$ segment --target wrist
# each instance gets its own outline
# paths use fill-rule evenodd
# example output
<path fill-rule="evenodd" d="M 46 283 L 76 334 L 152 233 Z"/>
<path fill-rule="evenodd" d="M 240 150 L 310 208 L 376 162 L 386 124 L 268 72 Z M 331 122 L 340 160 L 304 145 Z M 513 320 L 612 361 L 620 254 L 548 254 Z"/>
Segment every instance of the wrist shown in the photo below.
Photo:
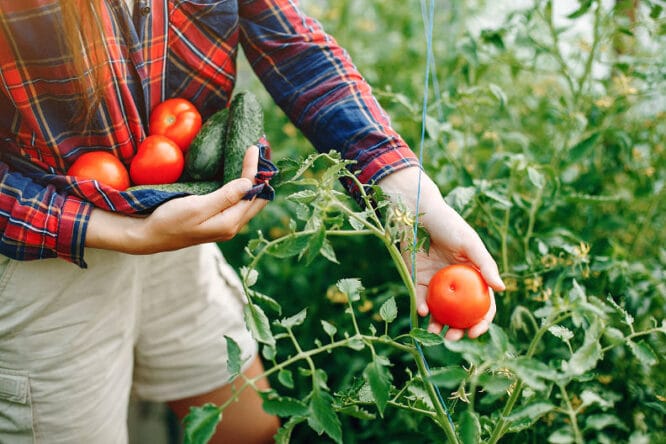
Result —
<path fill-rule="evenodd" d="M 85 246 L 89 248 L 96 248 L 117 251 L 132 254 L 141 254 L 145 248 L 142 241 L 146 238 L 140 234 L 145 220 L 142 218 L 119 214 L 95 208 L 91 213 L 86 232 Z"/>

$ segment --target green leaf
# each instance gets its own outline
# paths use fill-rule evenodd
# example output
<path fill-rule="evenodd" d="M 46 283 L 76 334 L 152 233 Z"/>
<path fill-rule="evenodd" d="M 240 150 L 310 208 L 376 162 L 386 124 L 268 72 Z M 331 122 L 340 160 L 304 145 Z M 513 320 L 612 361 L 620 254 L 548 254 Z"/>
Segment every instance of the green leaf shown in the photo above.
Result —
<path fill-rule="evenodd" d="M 331 338 L 333 338 L 337 332 L 337 328 L 332 324 L 328 322 L 325 320 L 321 320 L 321 323 L 324 330 Z"/>
<path fill-rule="evenodd" d="M 266 248 L 266 253 L 279 258 L 289 258 L 301 254 L 307 247 L 309 240 L 309 236 L 291 234 L 280 239 L 280 241 L 273 244 Z"/>
<path fill-rule="evenodd" d="M 354 417 L 359 419 L 366 420 L 372 420 L 376 419 L 376 415 L 366 410 L 359 407 L 358 405 L 354 404 L 355 405 L 350 405 L 342 407 L 337 410 L 339 413 Z"/>
<path fill-rule="evenodd" d="M 275 340 L 272 334 L 269 321 L 263 310 L 259 306 L 251 304 L 245 304 L 243 309 L 244 313 L 244 318 L 247 326 L 255 339 L 260 342 L 275 347 Z"/>
<path fill-rule="evenodd" d="M 390 389 L 390 374 L 386 368 L 380 364 L 377 360 L 373 360 L 366 367 L 363 373 L 366 380 L 370 386 L 375 403 L 377 406 L 380 416 L 383 417 L 383 413 L 388 402 Z"/>
<path fill-rule="evenodd" d="M 558 325 L 552 325 L 548 330 L 551 334 L 565 342 L 569 342 L 574 336 L 574 333 L 566 327 Z"/>
<path fill-rule="evenodd" d="M 360 294 L 364 289 L 360 279 L 354 278 L 349 278 L 347 279 L 342 279 L 337 282 L 336 285 L 339 290 L 347 295 L 350 301 L 355 302 L 360 301 Z"/>
<path fill-rule="evenodd" d="M 580 141 L 575 145 L 569 149 L 569 153 L 568 160 L 571 164 L 580 162 L 581 160 L 589 155 L 589 151 L 594 147 L 599 138 L 601 134 L 599 132 L 595 132 L 584 139 Z"/>
<path fill-rule="evenodd" d="M 458 387 L 462 381 L 464 381 L 467 376 L 467 372 L 461 367 L 445 367 L 441 368 L 432 369 L 428 379 L 432 383 L 437 386 L 442 386 L 448 389 L 452 389 Z"/>
<path fill-rule="evenodd" d="M 281 384 L 287 388 L 294 388 L 294 380 L 292 371 L 291 371 L 287 369 L 281 369 L 278 374 L 278 379 Z"/>
<path fill-rule="evenodd" d="M 313 389 L 309 407 L 310 414 L 308 417 L 308 425 L 319 434 L 326 433 L 331 439 L 337 443 L 342 443 L 342 431 L 340 421 L 333 407 L 333 398 L 329 393 L 320 389 Z"/>
<path fill-rule="evenodd" d="M 570 444 L 575 442 L 575 438 L 574 438 L 572 430 L 568 425 L 559 429 L 552 433 L 548 437 L 548 443 L 553 444 Z"/>
<path fill-rule="evenodd" d="M 537 401 L 530 404 L 521 406 L 515 409 L 513 413 L 507 417 L 507 420 L 513 423 L 521 423 L 526 420 L 528 420 L 526 427 L 535 423 L 542 416 L 556 408 L 556 406 L 549 402 L 543 401 Z"/>
<path fill-rule="evenodd" d="M 324 242 L 326 238 L 326 234 L 325 227 L 322 225 L 318 231 L 314 235 L 309 236 L 306 249 L 301 252 L 299 259 L 305 255 L 305 264 L 308 265 L 318 256 L 323 246 Z"/>
<path fill-rule="evenodd" d="M 489 89 L 492 95 L 497 99 L 499 104 L 499 108 L 502 109 L 506 106 L 507 102 L 507 98 L 505 93 L 502 88 L 495 84 L 491 83 L 489 85 Z"/>
<path fill-rule="evenodd" d="M 314 201 L 318 197 L 318 193 L 313 190 L 304 190 L 297 192 L 293 193 L 287 197 L 287 199 L 303 204 L 308 204 Z"/>
<path fill-rule="evenodd" d="M 380 316 L 385 322 L 390 323 L 394 321 L 397 317 L 397 307 L 396 302 L 394 297 L 390 297 L 389 299 L 384 302 L 380 308 L 379 312 Z"/>
<path fill-rule="evenodd" d="M 441 336 L 421 328 L 415 328 L 410 331 L 409 335 L 415 340 L 419 342 L 422 346 L 427 347 L 442 345 L 444 342 L 444 338 Z"/>
<path fill-rule="evenodd" d="M 511 201 L 507 198 L 496 192 L 491 190 L 484 190 L 483 193 L 486 196 L 499 204 L 499 208 L 504 209 L 509 209 L 514 206 Z"/>
<path fill-rule="evenodd" d="M 263 408 L 267 413 L 281 417 L 304 416 L 308 414 L 308 406 L 303 402 L 297 399 L 289 397 L 284 397 L 279 395 L 273 390 L 259 392 L 259 394 L 263 400 Z"/>
<path fill-rule="evenodd" d="M 478 415 L 476 412 L 465 410 L 460 416 L 458 429 L 458 433 L 461 439 L 464 444 L 475 444 L 479 443 L 481 434 L 481 428 Z"/>
<path fill-rule="evenodd" d="M 593 414 L 586 418 L 585 425 L 585 430 L 604 430 L 612 426 L 616 428 L 621 430 L 628 431 L 628 427 L 615 415 L 611 414 Z"/>
<path fill-rule="evenodd" d="M 240 269 L 240 274 L 245 282 L 247 287 L 251 287 L 255 285 L 258 279 L 258 271 L 255 269 L 251 269 L 243 265 Z"/>
<path fill-rule="evenodd" d="M 445 198 L 445 201 L 454 209 L 458 212 L 460 212 L 463 210 L 473 201 L 477 194 L 477 188 L 474 186 L 458 186 L 451 191 Z"/>
<path fill-rule="evenodd" d="M 280 304 L 276 300 L 269 296 L 254 290 L 250 290 L 246 293 L 252 302 L 259 303 L 263 306 L 269 309 L 278 314 L 282 314 L 282 308 Z"/>
<path fill-rule="evenodd" d="M 307 316 L 307 308 L 305 308 L 293 316 L 285 318 L 279 320 L 274 323 L 286 329 L 291 329 L 299 325 L 303 324 Z"/>
<path fill-rule="evenodd" d="M 557 372 L 543 363 L 539 361 L 525 357 L 520 357 L 509 362 L 509 366 L 524 383 L 535 390 L 545 390 L 547 386 L 546 381 L 550 382 L 557 376 Z"/>
<path fill-rule="evenodd" d="M 594 368 L 603 355 L 601 345 L 596 341 L 586 341 L 572 356 L 566 364 L 565 369 L 567 372 L 573 375 L 581 375 Z"/>
<path fill-rule="evenodd" d="M 580 5 L 580 8 L 575 11 L 567 16 L 567 18 L 571 19 L 575 19 L 580 17 L 586 13 L 590 8 L 592 5 L 593 1 L 591 0 L 581 0 L 579 1 Z"/>
<path fill-rule="evenodd" d="M 321 255 L 329 261 L 333 263 L 338 264 L 339 262 L 336 255 L 335 251 L 332 245 L 328 239 L 324 239 L 320 252 Z"/>
<path fill-rule="evenodd" d="M 514 381 L 514 380 L 502 374 L 495 374 L 486 372 L 480 375 L 478 379 L 478 384 L 487 392 L 493 395 L 501 395 L 507 393 Z"/>
<path fill-rule="evenodd" d="M 306 417 L 291 417 L 287 422 L 282 425 L 274 437 L 275 439 L 275 444 L 287 444 L 291 443 L 291 434 L 295 426 L 306 420 Z"/>
<path fill-rule="evenodd" d="M 543 174 L 538 171 L 533 167 L 529 166 L 527 170 L 528 172 L 528 177 L 530 181 L 535 187 L 542 190 L 545 184 L 545 180 Z"/>
<path fill-rule="evenodd" d="M 222 412 L 220 408 L 212 404 L 206 404 L 200 407 L 191 407 L 190 411 L 183 421 L 184 427 L 184 444 L 203 444 L 208 442 L 214 435 L 216 428 L 222 417 Z"/>
<path fill-rule="evenodd" d="M 230 379 L 232 379 L 236 376 L 240 374 L 242 361 L 241 360 L 241 350 L 239 346 L 236 341 L 232 338 L 225 335 L 224 337 L 226 341 L 227 349 L 227 369 L 230 374 Z"/>
<path fill-rule="evenodd" d="M 651 347 L 647 342 L 643 341 L 636 342 L 632 341 L 628 341 L 628 345 L 630 349 L 636 358 L 643 364 L 647 366 L 651 366 L 655 365 L 658 361 L 657 356 Z"/>

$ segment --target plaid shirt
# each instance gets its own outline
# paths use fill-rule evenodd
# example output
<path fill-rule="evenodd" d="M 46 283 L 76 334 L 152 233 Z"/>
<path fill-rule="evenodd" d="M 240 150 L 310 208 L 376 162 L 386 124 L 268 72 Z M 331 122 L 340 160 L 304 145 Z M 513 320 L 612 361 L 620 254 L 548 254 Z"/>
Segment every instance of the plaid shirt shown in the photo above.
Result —
<path fill-rule="evenodd" d="M 394 130 L 365 82 L 345 53 L 317 22 L 301 13 L 295 0 L 138 0 L 133 14 L 122 1 L 106 1 L 99 22 L 103 27 L 111 78 L 104 91 L 104 98 L 88 131 L 73 131 L 70 122 L 78 107 L 72 61 L 64 40 L 59 2 L 53 0 L 0 0 L 0 153 L 0 253 L 19 260 L 59 257 L 85 267 L 83 258 L 86 227 L 92 207 L 128 214 L 146 212 L 173 196 L 153 191 L 120 192 L 90 180 L 80 180 L 63 174 L 79 155 L 91 150 L 108 150 L 128 165 L 145 134 L 150 109 L 168 97 L 185 97 L 194 103 L 205 118 L 229 103 L 236 77 L 235 57 L 240 43 L 252 67 L 278 105 L 320 151 L 339 150 L 345 158 L 356 160 L 362 183 L 370 183 L 402 167 L 418 164 L 414 154 Z"/>

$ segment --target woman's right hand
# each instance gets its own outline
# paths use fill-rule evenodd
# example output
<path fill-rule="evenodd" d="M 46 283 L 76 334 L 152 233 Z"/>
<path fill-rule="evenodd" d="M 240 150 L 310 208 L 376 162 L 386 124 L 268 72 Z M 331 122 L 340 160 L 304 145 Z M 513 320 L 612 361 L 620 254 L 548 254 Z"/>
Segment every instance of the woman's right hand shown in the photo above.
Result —
<path fill-rule="evenodd" d="M 148 254 L 172 250 L 203 243 L 225 241 L 234 237 L 244 225 L 264 208 L 268 201 L 258 198 L 251 200 L 243 200 L 243 196 L 252 188 L 257 169 L 259 150 L 254 146 L 247 150 L 243 163 L 242 177 L 229 182 L 214 192 L 204 195 L 193 195 L 172 199 L 159 206 L 148 217 L 136 217 L 94 209 L 90 218 L 86 234 L 86 247 L 114 250 L 134 254 Z"/>

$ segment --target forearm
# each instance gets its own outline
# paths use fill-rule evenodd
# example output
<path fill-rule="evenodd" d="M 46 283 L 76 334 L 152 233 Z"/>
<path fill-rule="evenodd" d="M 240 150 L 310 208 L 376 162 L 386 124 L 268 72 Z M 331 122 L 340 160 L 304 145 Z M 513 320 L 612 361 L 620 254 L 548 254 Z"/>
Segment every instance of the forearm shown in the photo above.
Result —
<path fill-rule="evenodd" d="M 142 218 L 125 215 L 94 208 L 91 213 L 88 222 L 85 239 L 85 246 L 88 248 L 94 248 L 112 250 L 127 253 L 135 253 L 139 252 L 141 244 L 138 233 L 142 222 Z"/>

